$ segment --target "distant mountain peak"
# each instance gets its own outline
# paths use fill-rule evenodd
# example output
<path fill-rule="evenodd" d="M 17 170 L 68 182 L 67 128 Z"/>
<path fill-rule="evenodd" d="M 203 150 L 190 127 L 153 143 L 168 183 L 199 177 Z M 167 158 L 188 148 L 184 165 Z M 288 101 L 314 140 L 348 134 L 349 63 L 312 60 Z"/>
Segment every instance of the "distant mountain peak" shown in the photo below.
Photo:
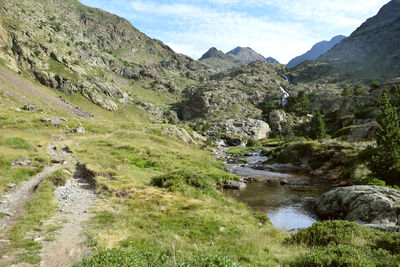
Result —
<path fill-rule="evenodd" d="M 226 57 L 225 53 L 221 51 L 214 47 L 210 48 L 199 60 L 205 60 L 211 58 L 218 58 L 222 59 L 226 58 Z"/>
<path fill-rule="evenodd" d="M 292 59 L 287 65 L 290 68 L 296 67 L 298 65 L 306 61 L 312 61 L 317 59 L 322 55 L 327 52 L 331 49 L 337 44 L 341 42 L 342 40 L 346 38 L 347 37 L 342 35 L 338 35 L 334 37 L 329 41 L 322 41 L 315 44 L 310 50 L 303 54 L 299 56 Z"/>
<path fill-rule="evenodd" d="M 266 58 L 249 47 L 243 47 L 239 46 L 226 53 L 223 52 L 214 47 L 210 48 L 199 60 L 204 62 L 213 67 L 225 69 L 239 66 L 248 64 L 256 61 L 272 63 L 279 63 L 277 60 L 271 57 Z"/>

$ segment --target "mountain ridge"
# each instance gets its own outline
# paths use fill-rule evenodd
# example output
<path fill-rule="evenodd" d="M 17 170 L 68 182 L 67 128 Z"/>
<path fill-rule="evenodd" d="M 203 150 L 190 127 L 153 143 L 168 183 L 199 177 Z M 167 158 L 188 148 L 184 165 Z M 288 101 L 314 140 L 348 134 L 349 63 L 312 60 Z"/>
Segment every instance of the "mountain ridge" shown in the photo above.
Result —
<path fill-rule="evenodd" d="M 332 81 L 347 80 L 364 80 L 367 82 L 373 80 L 389 80 L 400 76 L 400 44 L 398 40 L 400 39 L 400 0 L 392 0 L 381 8 L 377 14 L 366 21 L 354 31 L 351 35 L 315 61 L 300 67 L 291 74 L 296 82 L 304 82 L 322 79 L 328 79 Z"/>
<path fill-rule="evenodd" d="M 338 35 L 334 37 L 329 41 L 322 41 L 317 43 L 312 46 L 312 48 L 303 54 L 292 59 L 287 65 L 290 68 L 296 67 L 298 65 L 306 61 L 310 60 L 312 61 L 317 59 L 325 53 L 327 52 L 344 39 L 347 37 L 342 35 Z"/>
<path fill-rule="evenodd" d="M 211 48 L 198 60 L 205 63 L 215 68 L 222 69 L 228 69 L 233 67 L 237 67 L 242 65 L 246 65 L 258 61 L 270 63 L 275 63 L 280 64 L 277 60 L 271 57 L 266 58 L 249 47 L 241 47 L 239 46 L 225 53 L 221 51 L 214 47 Z"/>

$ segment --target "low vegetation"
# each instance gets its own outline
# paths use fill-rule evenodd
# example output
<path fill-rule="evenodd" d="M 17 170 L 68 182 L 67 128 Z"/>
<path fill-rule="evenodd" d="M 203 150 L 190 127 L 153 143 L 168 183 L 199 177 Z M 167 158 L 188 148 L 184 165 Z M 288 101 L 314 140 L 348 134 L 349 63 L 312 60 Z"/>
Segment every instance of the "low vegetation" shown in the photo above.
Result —
<path fill-rule="evenodd" d="M 324 221 L 326 222 L 316 223 L 311 227 L 300 231 L 285 241 L 289 244 L 303 245 L 307 247 L 313 248 L 313 250 L 303 255 L 295 265 L 298 266 L 376 266 L 396 266 L 400 264 L 400 258 L 398 251 L 400 237 L 400 233 L 385 233 L 365 227 L 355 223 L 343 221 Z"/>

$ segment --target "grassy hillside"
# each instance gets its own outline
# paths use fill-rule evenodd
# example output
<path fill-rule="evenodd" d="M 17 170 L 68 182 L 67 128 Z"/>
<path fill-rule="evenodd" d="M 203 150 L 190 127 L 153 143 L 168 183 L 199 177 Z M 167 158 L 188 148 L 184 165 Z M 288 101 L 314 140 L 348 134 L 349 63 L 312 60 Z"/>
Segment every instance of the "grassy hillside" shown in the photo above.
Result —
<path fill-rule="evenodd" d="M 95 251 L 115 249 L 110 255 L 118 255 L 124 251 L 145 251 L 150 255 L 176 255 L 177 259 L 186 260 L 239 262 L 245 265 L 274 266 L 291 261 L 301 252 L 295 247 L 287 247 L 283 244 L 284 234 L 274 229 L 265 216 L 254 214 L 243 205 L 226 198 L 216 191 L 215 183 L 237 178 L 226 173 L 224 165 L 211 158 L 210 151 L 198 148 L 162 134 L 165 125 L 150 124 L 148 115 L 133 107 L 116 112 L 108 112 L 91 103 L 80 95 L 63 95 L 67 101 L 84 109 L 95 116 L 91 119 L 84 119 L 70 114 L 32 95 L 25 95 L 11 84 L 0 79 L 1 149 L 2 192 L 7 191 L 7 183 L 12 182 L 18 184 L 50 164 L 46 151 L 47 145 L 56 139 L 56 134 L 62 134 L 77 126 L 85 127 L 86 132 L 80 135 L 70 133 L 59 145 L 68 147 L 81 164 L 85 164 L 94 177 L 98 194 L 104 199 L 98 202 L 93 209 L 95 215 L 87 224 L 88 245 Z M 4 254 L 17 253 L 14 262 L 39 262 L 40 245 L 31 234 L 32 230 L 51 239 L 51 231 L 41 225 L 54 213 L 53 209 L 45 210 L 54 200 L 47 190 L 52 190 L 50 184 L 43 183 L 36 195 L 26 205 L 26 212 L 31 212 L 33 204 L 38 212 L 30 215 L 28 226 L 17 223 L 11 231 L 11 242 Z M 42 117 L 64 116 L 68 119 L 63 126 L 52 126 L 40 121 Z M 12 169 L 11 164 L 21 157 L 28 158 L 36 162 L 28 168 Z M 26 104 L 35 104 L 39 111 L 15 111 Z M 37 89 L 50 95 L 60 94 L 36 84 Z M 28 220 L 28 213 L 20 218 Z"/>

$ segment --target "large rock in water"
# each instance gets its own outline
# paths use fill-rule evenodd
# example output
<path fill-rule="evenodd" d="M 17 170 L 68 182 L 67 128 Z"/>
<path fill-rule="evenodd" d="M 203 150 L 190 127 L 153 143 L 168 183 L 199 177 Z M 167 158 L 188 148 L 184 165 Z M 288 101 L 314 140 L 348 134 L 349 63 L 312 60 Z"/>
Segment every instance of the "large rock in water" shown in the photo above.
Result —
<path fill-rule="evenodd" d="M 271 132 L 271 130 L 269 126 L 266 122 L 259 120 L 247 118 L 245 119 L 230 119 L 224 122 L 214 125 L 211 130 L 213 132 L 222 132 L 226 138 L 231 140 L 238 139 L 248 139 L 250 138 L 255 140 L 259 140 L 268 137 Z"/>
<path fill-rule="evenodd" d="M 314 204 L 314 209 L 317 215 L 322 219 L 341 219 L 356 222 L 377 229 L 385 231 L 400 231 L 400 221 L 398 217 L 400 214 L 400 190 L 376 186 L 352 186 L 350 187 L 338 188 L 330 191 L 324 194 L 317 199 Z"/>

